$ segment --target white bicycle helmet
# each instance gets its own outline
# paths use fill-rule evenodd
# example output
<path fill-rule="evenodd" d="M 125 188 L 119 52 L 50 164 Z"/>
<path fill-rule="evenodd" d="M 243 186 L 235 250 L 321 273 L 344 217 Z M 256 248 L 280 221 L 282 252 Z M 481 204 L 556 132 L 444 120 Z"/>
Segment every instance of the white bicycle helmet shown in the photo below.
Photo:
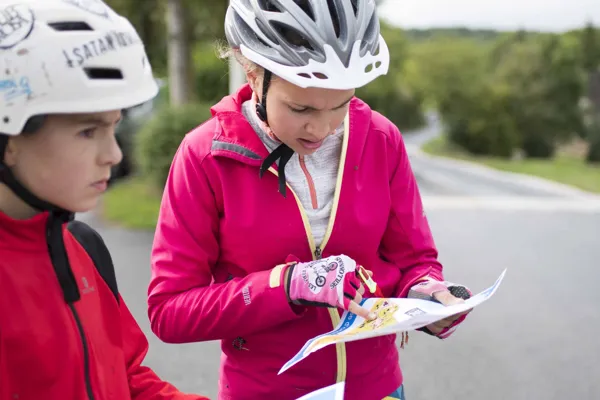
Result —
<path fill-rule="evenodd" d="M 231 0 L 225 19 L 225 31 L 230 46 L 241 51 L 243 56 L 276 75 L 300 87 L 315 87 L 333 89 L 351 89 L 358 88 L 387 73 L 389 66 L 389 50 L 380 33 L 380 25 L 374 0 Z"/>
<path fill-rule="evenodd" d="M 100 0 L 0 0 L 0 133 L 7 135 L 19 135 L 30 117 L 56 113 L 86 113 L 107 111 L 128 108 L 145 102 L 156 96 L 158 90 L 143 44 L 134 28 L 127 19 L 117 14 Z"/>

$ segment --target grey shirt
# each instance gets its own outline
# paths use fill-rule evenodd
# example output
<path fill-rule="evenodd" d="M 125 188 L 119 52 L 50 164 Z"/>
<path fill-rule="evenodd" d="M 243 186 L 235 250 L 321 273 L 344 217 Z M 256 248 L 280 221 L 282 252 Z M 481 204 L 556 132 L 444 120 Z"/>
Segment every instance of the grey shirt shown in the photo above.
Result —
<path fill-rule="evenodd" d="M 332 208 L 337 178 L 344 133 L 343 123 L 335 133 L 327 137 L 321 146 L 314 153 L 300 158 L 296 152 L 285 166 L 286 180 L 299 199 L 305 211 L 309 221 L 315 245 L 320 246 L 326 233 Z M 281 143 L 269 136 L 255 112 L 253 103 L 250 99 L 243 104 L 242 109 L 243 114 L 252 126 L 269 152 L 277 148 Z M 314 191 L 312 197 L 310 184 L 312 180 Z"/>

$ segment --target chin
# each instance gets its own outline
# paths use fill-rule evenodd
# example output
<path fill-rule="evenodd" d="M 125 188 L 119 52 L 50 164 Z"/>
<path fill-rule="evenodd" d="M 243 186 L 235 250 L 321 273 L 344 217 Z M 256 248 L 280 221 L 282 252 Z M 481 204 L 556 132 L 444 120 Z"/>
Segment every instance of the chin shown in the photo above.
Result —
<path fill-rule="evenodd" d="M 312 154 L 316 152 L 319 149 L 308 149 L 302 146 L 294 146 L 296 147 L 292 148 L 299 156 L 307 156 Z"/>
<path fill-rule="evenodd" d="M 96 208 L 99 202 L 99 198 L 98 198 L 84 200 L 63 205 L 62 208 L 74 213 L 83 213 L 91 211 Z"/>

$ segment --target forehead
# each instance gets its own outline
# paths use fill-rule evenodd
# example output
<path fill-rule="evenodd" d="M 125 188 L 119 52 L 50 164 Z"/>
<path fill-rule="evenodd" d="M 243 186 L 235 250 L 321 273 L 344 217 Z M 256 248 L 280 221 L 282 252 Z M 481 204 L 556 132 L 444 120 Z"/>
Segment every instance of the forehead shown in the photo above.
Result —
<path fill-rule="evenodd" d="M 113 125 L 119 121 L 121 117 L 121 110 L 115 110 L 113 111 L 95 113 L 88 113 L 66 114 L 57 114 L 50 116 L 56 123 L 70 125 L 81 125 L 85 124 L 104 125 Z"/>
<path fill-rule="evenodd" d="M 273 83 L 272 88 L 278 92 L 279 98 L 286 102 L 304 106 L 309 106 L 316 109 L 330 109 L 338 107 L 351 98 L 354 94 L 356 90 L 340 90 L 317 88 L 312 87 L 306 88 L 302 88 L 281 79 L 276 79 Z"/>

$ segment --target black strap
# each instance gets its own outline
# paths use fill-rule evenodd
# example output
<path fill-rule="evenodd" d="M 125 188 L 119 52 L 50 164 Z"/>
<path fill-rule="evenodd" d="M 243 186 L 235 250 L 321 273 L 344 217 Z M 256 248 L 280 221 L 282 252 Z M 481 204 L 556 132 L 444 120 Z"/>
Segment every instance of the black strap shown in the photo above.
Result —
<path fill-rule="evenodd" d="M 17 181 L 12 172 L 7 166 L 0 162 L 0 181 L 9 187 L 17 196 L 31 207 L 40 211 L 51 211 L 61 213 L 67 213 L 69 212 L 56 206 L 50 203 L 40 199 L 32 193 L 20 183 Z"/>
<path fill-rule="evenodd" d="M 263 160 L 259 173 L 259 177 L 262 178 L 264 174 L 272 164 L 279 160 L 278 167 L 279 192 L 286 198 L 286 187 L 285 166 L 292 156 L 293 156 L 294 152 L 291 148 L 284 144 L 281 144 Z M 268 125 L 267 109 L 266 104 L 268 91 L 272 77 L 272 73 L 267 69 L 264 69 L 262 96 L 261 102 L 256 105 L 256 111 L 259 118 Z"/>
<path fill-rule="evenodd" d="M 94 263 L 96 268 L 115 296 L 119 302 L 119 293 L 113 261 L 109 251 L 102 237 L 92 228 L 88 225 L 80 221 L 73 220 L 68 223 L 67 228 L 87 252 Z"/>
<path fill-rule="evenodd" d="M 65 302 L 69 304 L 74 303 L 80 299 L 80 293 L 73 273 L 70 265 L 70 261 L 66 252 L 63 235 L 63 224 L 70 220 L 70 214 L 66 213 L 51 212 L 47 221 L 46 232 L 47 245 L 53 268 L 62 290 Z"/>
<path fill-rule="evenodd" d="M 279 160 L 278 166 L 279 186 L 279 192 L 286 198 L 286 186 L 285 167 L 287 163 L 293 155 L 294 151 L 285 144 L 282 144 L 278 147 L 265 158 L 261 166 L 259 173 L 259 176 L 261 179 L 264 174 L 275 161 Z"/>

